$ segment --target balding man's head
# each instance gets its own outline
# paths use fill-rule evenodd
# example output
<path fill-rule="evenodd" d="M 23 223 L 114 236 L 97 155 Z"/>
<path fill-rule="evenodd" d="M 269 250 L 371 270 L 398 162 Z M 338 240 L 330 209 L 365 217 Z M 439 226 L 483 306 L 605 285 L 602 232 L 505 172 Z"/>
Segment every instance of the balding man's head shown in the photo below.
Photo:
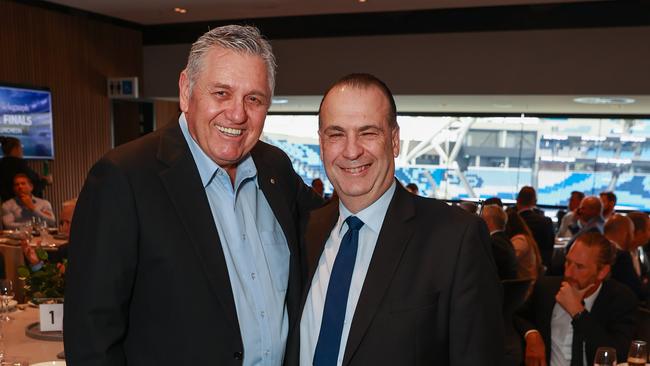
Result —
<path fill-rule="evenodd" d="M 585 224 L 594 219 L 602 215 L 602 204 L 599 197 L 593 196 L 589 196 L 584 198 L 581 202 L 579 207 L 577 211 L 578 217 L 583 224 Z"/>
<path fill-rule="evenodd" d="M 604 233 L 607 239 L 615 243 L 622 249 L 629 250 L 632 242 L 634 227 L 632 220 L 628 217 L 620 214 L 614 214 L 606 221 L 604 228 Z"/>
<path fill-rule="evenodd" d="M 487 205 L 483 207 L 481 212 L 481 216 L 485 221 L 487 225 L 490 232 L 499 231 L 504 231 L 507 221 L 507 215 L 500 206 L 495 204 L 493 205 Z"/>

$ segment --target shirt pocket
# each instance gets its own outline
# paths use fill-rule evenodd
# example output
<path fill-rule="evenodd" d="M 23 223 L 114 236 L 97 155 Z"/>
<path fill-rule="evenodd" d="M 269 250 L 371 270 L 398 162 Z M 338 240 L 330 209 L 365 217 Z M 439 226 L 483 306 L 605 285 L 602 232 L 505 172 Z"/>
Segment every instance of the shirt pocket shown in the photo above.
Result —
<path fill-rule="evenodd" d="M 287 290 L 288 284 L 290 261 L 290 252 L 283 234 L 277 231 L 260 231 L 260 238 L 271 279 L 277 291 L 281 291 L 283 292 Z"/>

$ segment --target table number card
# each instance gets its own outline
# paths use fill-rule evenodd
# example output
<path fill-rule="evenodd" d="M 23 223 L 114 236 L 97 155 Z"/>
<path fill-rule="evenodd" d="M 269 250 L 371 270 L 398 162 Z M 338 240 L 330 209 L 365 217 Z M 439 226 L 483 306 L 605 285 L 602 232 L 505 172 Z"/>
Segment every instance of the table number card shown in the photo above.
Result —
<path fill-rule="evenodd" d="M 40 322 L 40 331 L 63 331 L 63 304 L 39 304 Z"/>

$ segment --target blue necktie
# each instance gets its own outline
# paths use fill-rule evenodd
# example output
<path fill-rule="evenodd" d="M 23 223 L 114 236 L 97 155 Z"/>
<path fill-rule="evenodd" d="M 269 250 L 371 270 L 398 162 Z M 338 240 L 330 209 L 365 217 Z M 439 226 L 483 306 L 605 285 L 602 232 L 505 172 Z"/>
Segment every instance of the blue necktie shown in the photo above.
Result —
<path fill-rule="evenodd" d="M 326 297 L 320 331 L 315 351 L 313 363 L 314 366 L 336 366 L 346 311 L 348 297 L 358 246 L 359 231 L 364 224 L 361 220 L 354 216 L 349 216 L 346 220 L 348 230 L 343 238 L 334 263 L 330 277 Z"/>

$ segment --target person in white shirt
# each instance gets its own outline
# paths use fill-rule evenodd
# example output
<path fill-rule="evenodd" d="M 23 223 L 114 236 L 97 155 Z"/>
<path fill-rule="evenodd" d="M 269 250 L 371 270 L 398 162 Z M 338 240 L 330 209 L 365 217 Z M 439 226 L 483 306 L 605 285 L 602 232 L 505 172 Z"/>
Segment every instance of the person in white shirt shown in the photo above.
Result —
<path fill-rule="evenodd" d="M 13 186 L 15 197 L 6 201 L 2 205 L 2 220 L 4 228 L 9 229 L 15 229 L 32 222 L 33 218 L 46 222 L 48 227 L 56 227 L 56 222 L 50 202 L 32 195 L 33 185 L 31 181 L 27 175 L 20 173 L 14 177 Z"/>
<path fill-rule="evenodd" d="M 616 254 L 614 245 L 601 234 L 597 232 L 589 232 L 578 237 L 566 257 L 564 277 L 543 277 L 538 280 L 528 303 L 519 313 L 517 324 L 526 344 L 525 357 L 525 365 L 530 366 L 544 365 L 559 366 L 569 366 L 592 365 L 597 347 L 606 346 L 615 347 L 619 359 L 625 359 L 628 349 L 636 328 L 636 313 L 637 301 L 631 290 L 616 281 L 607 279 Z"/>

